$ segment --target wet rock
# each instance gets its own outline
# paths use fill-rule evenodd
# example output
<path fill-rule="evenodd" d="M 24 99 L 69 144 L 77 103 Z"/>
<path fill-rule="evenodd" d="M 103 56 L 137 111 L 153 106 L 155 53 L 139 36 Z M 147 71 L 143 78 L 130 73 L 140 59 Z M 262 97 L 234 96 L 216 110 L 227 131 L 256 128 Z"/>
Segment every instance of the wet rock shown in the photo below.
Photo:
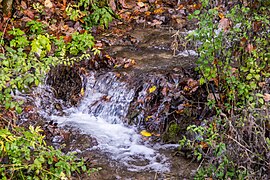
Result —
<path fill-rule="evenodd" d="M 77 104 L 80 98 L 80 92 L 82 91 L 83 85 L 83 79 L 79 73 L 78 69 L 76 67 L 72 67 L 63 65 L 59 65 L 51 69 L 47 76 L 46 83 L 46 84 L 51 86 L 54 90 L 54 94 L 56 98 L 61 99 L 66 102 L 70 102 L 72 105 Z"/>

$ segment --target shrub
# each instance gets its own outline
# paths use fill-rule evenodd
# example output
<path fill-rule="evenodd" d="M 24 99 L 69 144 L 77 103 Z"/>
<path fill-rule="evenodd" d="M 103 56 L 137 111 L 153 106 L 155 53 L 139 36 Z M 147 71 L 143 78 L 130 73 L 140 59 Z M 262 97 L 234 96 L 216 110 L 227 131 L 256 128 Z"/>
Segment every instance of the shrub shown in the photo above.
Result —
<path fill-rule="evenodd" d="M 268 64 L 270 63 L 269 54 L 269 24 L 268 11 L 269 5 L 263 1 L 253 1 L 246 4 L 231 2 L 231 5 L 226 7 L 228 11 L 223 11 L 222 6 L 215 7 L 207 0 L 202 0 L 202 9 L 194 11 L 191 17 L 198 20 L 198 29 L 193 32 L 189 37 L 199 43 L 198 47 L 199 57 L 197 70 L 201 72 L 200 84 L 206 84 L 209 94 L 212 94 L 215 98 L 209 99 L 208 106 L 217 113 L 214 117 L 207 119 L 199 126 L 191 125 L 187 129 L 193 136 L 189 139 L 185 137 L 180 141 L 181 146 L 188 146 L 193 150 L 194 154 L 200 161 L 202 158 L 206 165 L 200 169 L 197 174 L 197 178 L 211 177 L 216 179 L 241 178 L 262 179 L 267 177 L 269 161 L 269 129 L 267 128 L 269 121 L 268 87 L 266 83 L 270 76 L 269 68 Z"/>

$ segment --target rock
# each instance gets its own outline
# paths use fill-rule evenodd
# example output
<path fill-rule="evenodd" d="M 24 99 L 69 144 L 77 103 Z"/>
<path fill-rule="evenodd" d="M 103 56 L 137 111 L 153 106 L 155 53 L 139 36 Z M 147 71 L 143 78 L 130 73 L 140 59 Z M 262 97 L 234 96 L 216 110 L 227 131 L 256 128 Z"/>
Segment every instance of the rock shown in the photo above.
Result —
<path fill-rule="evenodd" d="M 83 79 L 80 75 L 79 72 L 76 67 L 72 67 L 63 65 L 59 65 L 51 69 L 47 76 L 46 83 L 46 84 L 51 86 L 55 91 L 54 92 L 55 97 L 62 100 L 66 102 L 70 102 L 73 105 L 77 104 L 80 99 L 80 94 L 81 90 L 83 87 Z"/>

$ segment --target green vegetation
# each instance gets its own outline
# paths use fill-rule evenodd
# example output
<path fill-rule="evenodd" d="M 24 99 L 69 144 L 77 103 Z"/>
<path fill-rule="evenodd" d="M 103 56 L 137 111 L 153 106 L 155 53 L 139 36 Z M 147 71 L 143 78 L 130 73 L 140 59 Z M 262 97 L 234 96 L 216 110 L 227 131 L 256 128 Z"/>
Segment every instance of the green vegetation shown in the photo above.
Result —
<path fill-rule="evenodd" d="M 270 147 L 269 130 L 270 124 L 269 115 L 270 105 L 269 83 L 270 73 L 269 28 L 270 24 L 269 15 L 269 4 L 266 0 L 246 1 L 230 1 L 228 7 L 212 5 L 210 0 L 202 0 L 197 4 L 184 3 L 186 7 L 180 5 L 176 8 L 182 17 L 175 16 L 174 20 L 178 25 L 184 21 L 186 11 L 194 11 L 190 18 L 198 21 L 198 28 L 188 36 L 189 40 L 197 43 L 199 56 L 197 69 L 200 74 L 200 84 L 208 90 L 207 107 L 211 112 L 211 118 L 200 120 L 186 128 L 188 134 L 179 141 L 180 146 L 192 151 L 194 157 L 202 163 L 194 179 L 266 179 L 269 167 L 269 153 Z M 107 7 L 107 0 L 85 0 L 69 1 L 68 4 L 49 1 L 42 3 L 25 0 L 21 4 L 9 5 L 7 12 L 16 7 L 16 17 L 9 17 L 8 13 L 0 17 L 4 23 L 0 25 L 0 57 L 0 175 L 1 179 L 64 179 L 71 178 L 83 172 L 90 173 L 98 169 L 88 169 L 85 161 L 76 157 L 73 153 L 65 154 L 59 150 L 45 144 L 45 136 L 39 127 L 19 128 L 13 122 L 18 114 L 23 113 L 24 101 L 15 99 L 16 92 L 27 92 L 42 83 L 47 72 L 53 67 L 59 64 L 65 64 L 72 65 L 79 54 L 78 60 L 90 57 L 91 52 L 95 55 L 101 53 L 95 45 L 95 41 L 90 31 L 93 26 L 100 26 L 100 29 L 108 28 L 110 23 L 115 16 L 111 8 Z M 144 27 L 149 24 L 153 27 L 163 23 L 162 18 L 167 19 L 164 8 L 162 3 L 172 5 L 170 1 L 146 3 L 142 1 L 137 1 L 132 13 L 132 7 L 123 0 L 116 3 L 114 9 L 121 7 L 128 9 L 121 17 L 129 23 L 134 20 L 144 22 Z M 168 91 L 178 91 L 178 83 L 176 87 L 168 88 L 164 85 L 156 84 L 149 87 L 148 93 L 154 96 L 163 87 L 163 96 L 169 96 L 168 107 L 172 104 L 174 97 L 177 102 L 180 97 L 174 96 L 175 92 L 169 95 Z M 167 124 L 166 141 L 177 141 L 184 128 L 179 125 L 177 120 Z M 199 83 L 192 79 L 187 91 L 197 91 Z M 181 40 L 178 30 L 174 37 L 175 46 L 174 51 L 174 56 Z M 183 109 L 179 106 L 174 110 L 175 120 L 182 115 L 182 110 L 186 107 L 183 102 Z M 153 134 L 143 130 L 141 134 L 148 137 Z M 159 101 L 150 95 L 148 101 Z M 152 111 L 145 121 L 152 122 L 148 121 L 152 115 Z M 166 109 L 165 113 L 170 114 L 170 108 Z M 157 16 L 159 20 L 150 17 L 150 15 Z M 139 17 L 140 9 L 144 18 Z M 121 31 L 113 30 L 116 34 Z"/>
<path fill-rule="evenodd" d="M 20 128 L 16 128 L 11 131 L 7 129 L 0 129 L 0 145 L 2 164 L 0 168 L 1 179 L 49 179 L 47 180 L 56 179 L 63 179 L 70 178 L 73 173 L 77 173 L 86 172 L 90 173 L 98 169 L 87 169 L 87 168 L 83 159 L 77 159 L 73 152 L 67 155 L 63 154 L 60 150 L 55 150 L 52 146 L 47 146 L 44 140 L 45 136 L 41 135 L 42 130 L 38 127 L 34 128 L 35 127 L 30 126 L 28 132 L 24 129 Z"/>
<path fill-rule="evenodd" d="M 199 170 L 195 179 L 202 179 L 206 177 L 210 177 L 214 179 L 242 179 L 246 178 L 257 179 L 262 179 L 266 177 L 268 168 L 267 153 L 270 149 L 269 138 L 269 132 L 267 133 L 267 127 L 269 124 L 269 101 L 266 89 L 266 80 L 270 77 L 269 66 L 270 62 L 269 43 L 269 6 L 263 1 L 252 1 L 245 5 L 240 3 L 235 3 L 226 14 L 218 7 L 211 7 L 209 0 L 203 0 L 201 10 L 195 10 L 191 18 L 196 18 L 200 27 L 190 35 L 191 39 L 201 43 L 198 48 L 199 55 L 198 66 L 198 70 L 201 74 L 200 84 L 205 84 L 208 89 L 208 93 L 213 95 L 215 98 L 209 99 L 208 106 L 217 113 L 214 118 L 205 120 L 200 126 L 192 125 L 186 129 L 195 137 L 189 139 L 185 137 L 180 141 L 180 145 L 191 148 L 198 160 L 203 159 L 206 165 Z"/>
<path fill-rule="evenodd" d="M 105 26 L 107 29 L 109 24 L 113 19 L 113 11 L 107 5 L 106 7 L 106 3 L 100 3 L 103 1 L 96 2 L 92 2 L 88 0 L 82 0 L 76 5 L 70 5 L 66 8 L 66 12 L 68 16 L 69 16 L 71 20 L 76 21 L 80 20 L 84 22 L 84 25 L 85 29 L 89 29 L 94 26 Z M 91 5 L 91 6 L 88 5 L 92 4 Z"/>
<path fill-rule="evenodd" d="M 22 107 L 24 102 L 13 99 L 17 91 L 26 92 L 43 82 L 44 77 L 50 68 L 58 64 L 73 63 L 74 59 L 70 57 L 80 54 L 90 53 L 93 49 L 94 54 L 100 53 L 98 49 L 94 48 L 94 38 L 89 32 L 84 30 L 83 32 L 73 31 L 70 36 L 58 34 L 49 33 L 49 27 L 50 23 L 44 23 L 44 21 L 33 20 L 29 21 L 23 26 L 18 28 L 17 21 L 11 18 L 11 22 L 6 22 L 7 28 L 2 32 L 0 32 L 0 112 L 0 125 L 2 129 L 0 131 L 0 159 L 1 163 L 0 170 L 0 175 L 2 179 L 61 179 L 72 178 L 74 172 L 91 172 L 97 169 L 87 169 L 84 159 L 77 159 L 74 153 L 64 154 L 60 151 L 46 145 L 42 131 L 39 127 L 34 128 L 30 125 L 29 129 L 18 128 L 5 118 L 5 112 L 18 113 L 19 115 L 23 111 Z M 113 19 L 106 12 L 113 13 L 108 7 L 104 7 L 98 8 L 95 2 L 82 0 L 76 5 L 67 5 L 66 12 L 70 19 L 76 21 L 86 13 L 87 8 L 91 7 L 91 11 L 88 11 L 87 17 L 89 17 L 85 26 L 92 25 L 99 25 L 108 27 L 108 23 Z M 29 17 L 34 13 L 42 16 L 47 7 L 39 3 L 35 3 L 31 6 L 35 9 L 33 10 L 29 7 Z M 80 7 L 85 7 L 84 11 L 79 11 Z M 71 7 L 77 7 L 77 10 L 71 9 Z"/>

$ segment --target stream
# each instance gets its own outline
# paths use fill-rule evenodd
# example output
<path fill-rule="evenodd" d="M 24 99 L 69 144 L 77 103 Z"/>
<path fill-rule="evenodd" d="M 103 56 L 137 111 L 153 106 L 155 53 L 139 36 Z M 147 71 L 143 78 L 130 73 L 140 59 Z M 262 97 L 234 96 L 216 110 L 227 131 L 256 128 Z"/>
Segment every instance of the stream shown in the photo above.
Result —
<path fill-rule="evenodd" d="M 153 139 L 141 135 L 140 132 L 145 127 L 140 123 L 141 119 L 145 118 L 143 113 L 139 114 L 136 123 L 127 123 L 130 121 L 128 115 L 132 103 L 140 98 L 146 98 L 148 90 L 151 84 L 147 84 L 147 80 L 151 81 L 152 77 L 162 77 L 169 72 L 177 71 L 184 66 L 190 66 L 194 60 L 193 56 L 186 57 L 186 51 L 178 52 L 178 56 L 173 56 L 171 51 L 160 41 L 169 42 L 161 38 L 158 42 L 154 35 L 163 32 L 163 36 L 170 38 L 172 34 L 167 31 L 152 31 L 155 42 L 150 43 L 152 46 L 148 49 L 145 48 L 145 43 L 149 43 L 149 39 L 145 40 L 148 34 L 145 29 L 144 37 L 135 37 L 142 42 L 133 49 L 126 46 L 120 46 L 116 44 L 111 47 L 111 55 L 123 58 L 127 56 L 135 60 L 136 64 L 133 68 L 105 71 L 92 71 L 87 75 L 86 80 L 84 96 L 78 105 L 70 107 L 65 107 L 61 108 L 61 113 L 55 108 L 55 104 L 63 104 L 62 100 L 56 99 L 52 96 L 53 92 L 50 87 L 45 85 L 37 88 L 35 102 L 41 115 L 47 119 L 56 122 L 63 128 L 68 127 L 79 129 L 80 133 L 88 135 L 95 139 L 97 143 L 86 148 L 83 150 L 96 155 L 101 154 L 96 161 L 98 166 L 100 166 L 105 170 L 100 172 L 99 177 L 91 177 L 95 179 L 178 179 L 189 178 L 191 173 L 195 171 L 197 167 L 197 163 L 193 163 L 183 157 L 172 155 L 177 151 L 178 144 L 165 144 L 153 142 Z M 53 142 L 57 142 L 59 137 L 54 137 Z M 136 29 L 131 34 L 139 34 Z M 178 78 L 182 78 L 180 74 Z M 167 43 L 167 46 L 171 45 Z"/>

